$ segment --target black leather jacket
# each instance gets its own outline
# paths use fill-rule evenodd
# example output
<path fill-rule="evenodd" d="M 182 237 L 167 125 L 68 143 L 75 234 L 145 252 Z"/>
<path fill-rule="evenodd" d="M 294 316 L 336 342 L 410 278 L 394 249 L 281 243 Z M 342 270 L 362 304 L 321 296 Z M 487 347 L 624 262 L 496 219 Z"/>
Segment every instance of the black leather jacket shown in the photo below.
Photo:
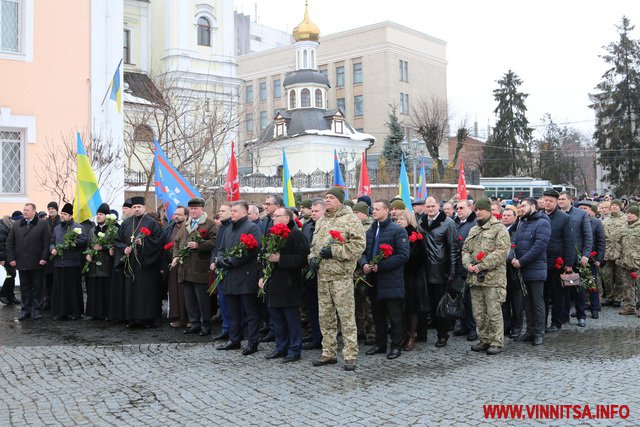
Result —
<path fill-rule="evenodd" d="M 427 263 L 426 270 L 428 283 L 439 284 L 445 284 L 454 279 L 456 271 L 456 266 L 459 257 L 458 234 L 456 226 L 453 220 L 447 217 L 443 211 L 440 211 L 430 226 L 428 223 L 428 218 L 426 215 L 421 222 L 421 226 L 426 232 L 425 238 L 427 250 Z"/>

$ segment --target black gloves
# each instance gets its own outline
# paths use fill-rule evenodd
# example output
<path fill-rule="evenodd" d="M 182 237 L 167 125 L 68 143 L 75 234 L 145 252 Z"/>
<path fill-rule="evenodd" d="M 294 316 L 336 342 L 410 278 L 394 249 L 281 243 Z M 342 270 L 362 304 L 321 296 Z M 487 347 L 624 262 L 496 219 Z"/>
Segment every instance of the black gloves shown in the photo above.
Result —
<path fill-rule="evenodd" d="M 319 253 L 319 256 L 324 259 L 332 258 L 332 253 L 331 246 L 326 246 L 322 248 Z"/>
<path fill-rule="evenodd" d="M 218 262 L 218 266 L 225 269 L 231 269 L 232 267 L 231 261 L 230 258 L 226 257 L 225 258 L 219 259 Z"/>
<path fill-rule="evenodd" d="M 314 257 L 309 260 L 309 270 L 315 273 L 318 271 L 320 262 L 317 257 Z"/>

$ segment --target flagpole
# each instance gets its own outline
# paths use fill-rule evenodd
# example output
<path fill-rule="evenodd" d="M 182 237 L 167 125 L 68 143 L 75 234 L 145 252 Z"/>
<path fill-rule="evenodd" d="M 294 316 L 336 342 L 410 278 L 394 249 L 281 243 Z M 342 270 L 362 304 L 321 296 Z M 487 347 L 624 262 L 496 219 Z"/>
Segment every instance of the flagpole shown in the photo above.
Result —
<path fill-rule="evenodd" d="M 103 105 L 112 86 L 113 79 L 113 75 L 112 78 L 110 82 L 106 92 L 101 103 L 101 107 Z M 116 68 L 116 73 L 119 69 L 119 68 L 123 61 L 123 59 L 121 59 Z M 114 74 L 115 76 L 115 73 Z"/>

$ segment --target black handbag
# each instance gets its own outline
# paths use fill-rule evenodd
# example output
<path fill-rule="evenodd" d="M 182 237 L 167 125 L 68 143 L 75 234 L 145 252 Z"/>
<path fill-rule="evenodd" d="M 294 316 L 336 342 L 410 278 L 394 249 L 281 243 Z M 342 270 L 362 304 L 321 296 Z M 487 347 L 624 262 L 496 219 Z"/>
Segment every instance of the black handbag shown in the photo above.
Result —
<path fill-rule="evenodd" d="M 450 292 L 446 292 L 439 302 L 437 309 L 437 316 L 443 319 L 450 320 L 455 320 L 460 318 L 463 316 L 464 310 L 462 294 L 457 294 L 456 296 L 452 296 Z"/>

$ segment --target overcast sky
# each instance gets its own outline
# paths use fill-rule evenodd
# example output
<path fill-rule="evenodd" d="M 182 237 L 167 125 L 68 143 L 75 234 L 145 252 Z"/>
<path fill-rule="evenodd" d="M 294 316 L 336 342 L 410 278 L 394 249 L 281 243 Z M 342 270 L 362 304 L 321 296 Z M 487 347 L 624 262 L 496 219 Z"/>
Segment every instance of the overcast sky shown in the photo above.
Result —
<path fill-rule="evenodd" d="M 539 0 L 535 1 L 477 0 L 438 1 L 426 0 L 309 0 L 310 19 L 319 26 L 322 36 L 383 21 L 390 20 L 447 41 L 447 64 L 448 96 L 453 125 L 466 116 L 470 127 L 477 119 L 481 136 L 486 133 L 487 121 L 494 122 L 495 103 L 492 92 L 497 86 L 496 81 L 511 68 L 523 81 L 522 90 L 530 94 L 527 100 L 528 118 L 532 126 L 540 124 L 542 115 L 549 112 L 556 122 L 569 124 L 591 134 L 593 130 L 594 116 L 589 104 L 588 94 L 599 81 L 607 66 L 599 56 L 605 51 L 601 47 L 617 39 L 616 26 L 625 14 L 636 27 L 633 38 L 640 39 L 640 0 L 579 1 L 575 0 Z M 236 10 L 254 16 L 256 4 L 260 23 L 290 32 L 304 17 L 304 0 L 236 0 Z"/>

